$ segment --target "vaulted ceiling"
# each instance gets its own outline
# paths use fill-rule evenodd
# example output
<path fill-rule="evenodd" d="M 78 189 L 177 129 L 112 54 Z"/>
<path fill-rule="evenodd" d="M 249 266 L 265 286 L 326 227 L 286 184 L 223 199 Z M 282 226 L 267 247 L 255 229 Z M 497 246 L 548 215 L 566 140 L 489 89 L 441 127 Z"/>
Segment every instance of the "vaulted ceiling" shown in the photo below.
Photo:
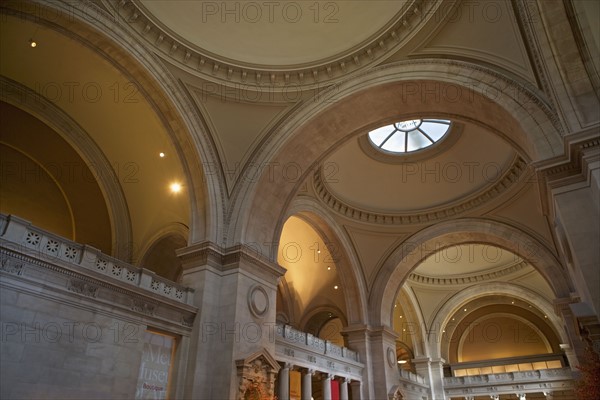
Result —
<path fill-rule="evenodd" d="M 176 232 L 182 236 L 168 243 L 210 238 L 225 239 L 224 216 L 210 217 L 205 205 L 227 211 L 256 167 L 257 155 L 278 138 L 279 131 L 293 122 L 297 112 L 321 101 L 321 95 L 368 74 L 377 77 L 382 68 L 395 64 L 461 62 L 475 70 L 484 69 L 537 93 L 543 90 L 528 41 L 512 2 L 425 1 L 253 2 L 97 1 L 86 11 L 103 24 L 117 21 L 123 30 L 98 32 L 85 24 L 85 14 L 71 19 L 65 7 L 54 18 L 26 5 L 3 5 L 0 69 L 5 89 L 1 101 L 23 110 L 21 117 L 51 130 L 70 145 L 87 166 L 94 166 L 93 154 L 110 167 L 110 177 L 96 182 L 106 204 L 112 238 L 101 247 L 116 254 L 115 241 L 127 240 L 133 250 L 128 258 L 138 262 L 159 240 Z M 553 250 L 551 230 L 541 207 L 539 189 L 528 166 L 532 155 L 512 139 L 515 121 L 504 120 L 478 103 L 469 112 L 481 119 L 456 116 L 456 93 L 429 87 L 424 82 L 422 103 L 435 112 L 423 116 L 399 107 L 394 118 L 448 118 L 454 122 L 447 139 L 425 157 L 398 159 L 374 156 L 364 135 L 375 125 L 335 134 L 342 136 L 306 171 L 285 170 L 291 176 L 304 178 L 286 204 L 292 209 L 311 203 L 319 215 L 324 213 L 349 259 L 359 264 L 359 278 L 369 288 L 394 248 L 427 226 L 456 216 L 494 221 L 519 228 Z M 289 264 L 288 285 L 298 292 L 298 313 L 332 299 L 343 311 L 348 294 L 330 291 L 337 278 L 318 263 L 305 266 L 310 276 L 280 257 L 281 264 Z M 335 240 L 303 219 L 292 217 L 283 229 L 282 242 L 321 243 L 325 248 Z M 428 258 L 419 268 L 419 274 L 431 277 L 481 274 L 505 266 L 504 259 L 497 262 L 458 263 L 455 270 L 442 270 Z M 141 59 L 157 66 L 176 83 L 170 86 L 144 74 Z M 47 118 L 36 102 L 49 103 L 66 116 L 59 122 Z M 187 135 L 189 141 L 182 144 L 177 119 L 200 121 Z M 31 156 L 45 147 L 44 141 L 31 140 L 18 150 Z M 100 218 L 97 192 L 87 191 L 89 212 Z M 185 99 L 186 108 L 171 106 L 170 95 Z M 200 225 L 219 226 L 211 235 L 193 228 Z M 355 108 L 370 109 L 370 91 Z M 57 181 L 67 203 L 78 201 Z M 544 280 L 539 277 L 521 284 L 534 289 Z M 9 144 L 11 132 L 2 127 L 2 145 Z M 173 181 L 184 185 L 180 194 L 168 190 Z M 210 181 L 206 186 L 191 190 L 194 179 Z M 129 227 L 115 228 L 120 216 L 126 216 Z M 125 43 L 123 31 L 135 38 L 135 43 Z M 418 79 L 420 71 L 412 71 L 404 79 Z M 500 118 L 498 126 L 481 122 Z M 194 165 L 189 154 L 202 154 Z M 89 240 L 67 230 L 75 240 Z M 325 111 L 336 104 L 319 104 Z M 131 55 L 119 48 L 127 44 Z M 65 157 L 56 153 L 56 163 Z"/>

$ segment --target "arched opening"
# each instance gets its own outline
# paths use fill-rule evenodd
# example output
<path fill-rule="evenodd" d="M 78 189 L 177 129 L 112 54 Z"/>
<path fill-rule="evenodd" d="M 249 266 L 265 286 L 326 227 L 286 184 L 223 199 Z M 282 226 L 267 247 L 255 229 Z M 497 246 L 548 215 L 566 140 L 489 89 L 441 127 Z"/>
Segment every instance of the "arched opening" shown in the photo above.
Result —
<path fill-rule="evenodd" d="M 188 242 L 187 238 L 180 234 L 176 233 L 171 233 L 163 236 L 154 242 L 146 252 L 143 257 L 140 264 L 145 268 L 150 269 L 158 275 L 173 281 L 181 281 L 182 268 L 181 261 L 176 255 L 176 250 L 186 247 Z"/>
<path fill-rule="evenodd" d="M 278 248 L 278 263 L 288 270 L 282 279 L 286 283 L 279 285 L 278 296 L 281 300 L 277 312 L 295 318 L 289 323 L 300 329 L 306 327 L 312 329 L 312 333 L 318 335 L 329 318 L 329 314 L 339 317 L 345 314 L 346 306 L 343 286 L 338 271 L 336 254 L 332 252 L 331 248 L 313 227 L 305 220 L 299 216 L 291 216 L 284 226 Z M 325 306 L 338 311 L 313 314 L 314 310 Z M 312 325 L 306 322 L 314 317 Z"/>
<path fill-rule="evenodd" d="M 553 289 L 535 267 L 513 252 L 491 244 L 473 243 L 461 243 L 441 247 L 428 253 L 406 277 L 395 301 L 392 312 L 392 325 L 399 336 L 398 349 L 412 350 L 408 345 L 421 332 L 426 332 L 425 353 L 434 358 L 438 357 L 445 361 L 444 374 L 456 377 L 520 371 L 527 371 L 568 367 L 570 363 L 561 346 L 567 340 L 559 318 L 550 305 L 555 297 Z"/>
<path fill-rule="evenodd" d="M 12 105 L 1 101 L 0 108 L 2 127 L 0 134 L 1 173 L 2 181 L 0 212 L 7 214 L 13 214 L 29 221 L 43 229 L 75 241 L 91 245 L 110 255 L 115 246 L 110 218 L 109 209 L 97 178 L 100 171 L 96 170 L 81 158 L 77 151 L 53 129 L 32 115 Z"/>

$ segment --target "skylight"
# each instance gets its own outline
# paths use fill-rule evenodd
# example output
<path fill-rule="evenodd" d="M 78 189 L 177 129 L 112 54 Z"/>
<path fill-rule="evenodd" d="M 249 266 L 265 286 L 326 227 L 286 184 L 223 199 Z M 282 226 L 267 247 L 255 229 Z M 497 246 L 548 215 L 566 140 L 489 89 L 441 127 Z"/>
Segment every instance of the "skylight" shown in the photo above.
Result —
<path fill-rule="evenodd" d="M 451 121 L 439 119 L 415 119 L 395 123 L 381 127 L 369 132 L 368 136 L 372 144 L 379 149 L 386 152 L 397 153 L 408 153 L 417 151 L 430 146 L 442 139 L 446 134 L 450 127 Z"/>

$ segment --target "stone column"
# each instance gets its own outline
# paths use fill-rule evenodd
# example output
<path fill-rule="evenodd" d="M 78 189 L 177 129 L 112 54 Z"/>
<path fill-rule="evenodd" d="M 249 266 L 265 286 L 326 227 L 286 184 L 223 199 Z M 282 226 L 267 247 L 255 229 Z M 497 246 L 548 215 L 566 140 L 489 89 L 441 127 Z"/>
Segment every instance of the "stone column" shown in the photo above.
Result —
<path fill-rule="evenodd" d="M 349 379 L 347 378 L 342 378 L 340 381 L 340 400 L 349 400 L 348 387 Z"/>
<path fill-rule="evenodd" d="M 436 400 L 444 400 L 446 399 L 443 382 L 443 366 L 445 361 L 442 359 L 432 359 L 424 356 L 414 358 L 414 362 L 417 374 L 423 376 L 429 383 L 432 398 Z"/>
<path fill-rule="evenodd" d="M 362 399 L 361 394 L 361 382 L 357 381 L 351 381 L 350 384 L 350 391 L 352 394 L 352 399 L 355 400 L 360 400 Z"/>
<path fill-rule="evenodd" d="M 554 162 L 538 166 L 539 176 L 543 177 L 548 198 L 542 198 L 550 221 L 554 224 L 556 237 L 562 253 L 563 259 L 581 301 L 589 306 L 593 315 L 598 316 L 600 312 L 600 277 L 597 272 L 597 268 L 600 263 L 600 255 L 597 249 L 597 244 L 600 240 L 600 227 L 598 223 L 600 216 L 600 147 L 597 141 L 597 132 L 590 131 L 565 138 L 569 159 L 559 164 Z"/>
<path fill-rule="evenodd" d="M 399 377 L 396 356 L 396 340 L 398 336 L 392 329 L 383 326 L 374 328 L 362 327 L 347 327 L 342 333 L 346 338 L 348 347 L 358 352 L 360 357 L 360 361 L 365 364 L 361 390 L 363 398 L 378 398 L 384 399 L 388 398 L 388 393 L 397 382 Z"/>
<path fill-rule="evenodd" d="M 285 363 L 279 372 L 278 381 L 278 399 L 283 400 L 289 400 L 290 396 L 289 383 L 289 378 L 290 364 Z"/>
<path fill-rule="evenodd" d="M 307 370 L 302 372 L 301 383 L 302 386 L 301 391 L 301 400 L 311 400 L 312 396 L 312 377 L 314 373 L 314 370 L 308 369 Z"/>
<path fill-rule="evenodd" d="M 266 359 L 274 360 L 275 349 L 274 330 L 277 286 L 278 278 L 285 273 L 285 269 L 257 255 L 255 251 L 244 246 L 235 246 L 225 250 L 210 242 L 202 242 L 177 251 L 182 262 L 183 270 L 183 284 L 194 289 L 194 305 L 199 308 L 190 339 L 189 364 L 184 397 L 200 400 L 225 399 L 237 398 L 239 391 L 243 389 L 245 368 L 236 368 L 240 361 L 253 354 L 262 352 L 267 354 Z M 265 386 L 270 387 L 273 382 L 267 382 Z"/>
<path fill-rule="evenodd" d="M 331 388 L 331 381 L 332 375 L 328 373 L 323 373 L 322 378 L 322 382 L 323 400 L 330 400 L 332 399 Z"/>

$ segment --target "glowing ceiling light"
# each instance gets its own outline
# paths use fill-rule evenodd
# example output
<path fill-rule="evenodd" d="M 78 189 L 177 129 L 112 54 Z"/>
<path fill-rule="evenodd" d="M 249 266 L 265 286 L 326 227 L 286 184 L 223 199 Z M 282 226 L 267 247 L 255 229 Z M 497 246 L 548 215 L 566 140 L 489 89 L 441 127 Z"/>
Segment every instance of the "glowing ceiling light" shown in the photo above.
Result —
<path fill-rule="evenodd" d="M 338 285 L 335 285 L 334 288 L 336 291 L 338 289 Z"/>
<path fill-rule="evenodd" d="M 170 187 L 171 192 L 175 193 L 179 193 L 182 189 L 182 185 L 179 183 L 175 182 L 171 184 Z"/>
<path fill-rule="evenodd" d="M 165 157 L 165 153 L 164 152 L 160 152 L 159 155 L 160 158 L 164 158 Z"/>
<path fill-rule="evenodd" d="M 37 42 L 32 39 L 29 40 L 30 47 L 35 48 L 37 46 Z"/>

